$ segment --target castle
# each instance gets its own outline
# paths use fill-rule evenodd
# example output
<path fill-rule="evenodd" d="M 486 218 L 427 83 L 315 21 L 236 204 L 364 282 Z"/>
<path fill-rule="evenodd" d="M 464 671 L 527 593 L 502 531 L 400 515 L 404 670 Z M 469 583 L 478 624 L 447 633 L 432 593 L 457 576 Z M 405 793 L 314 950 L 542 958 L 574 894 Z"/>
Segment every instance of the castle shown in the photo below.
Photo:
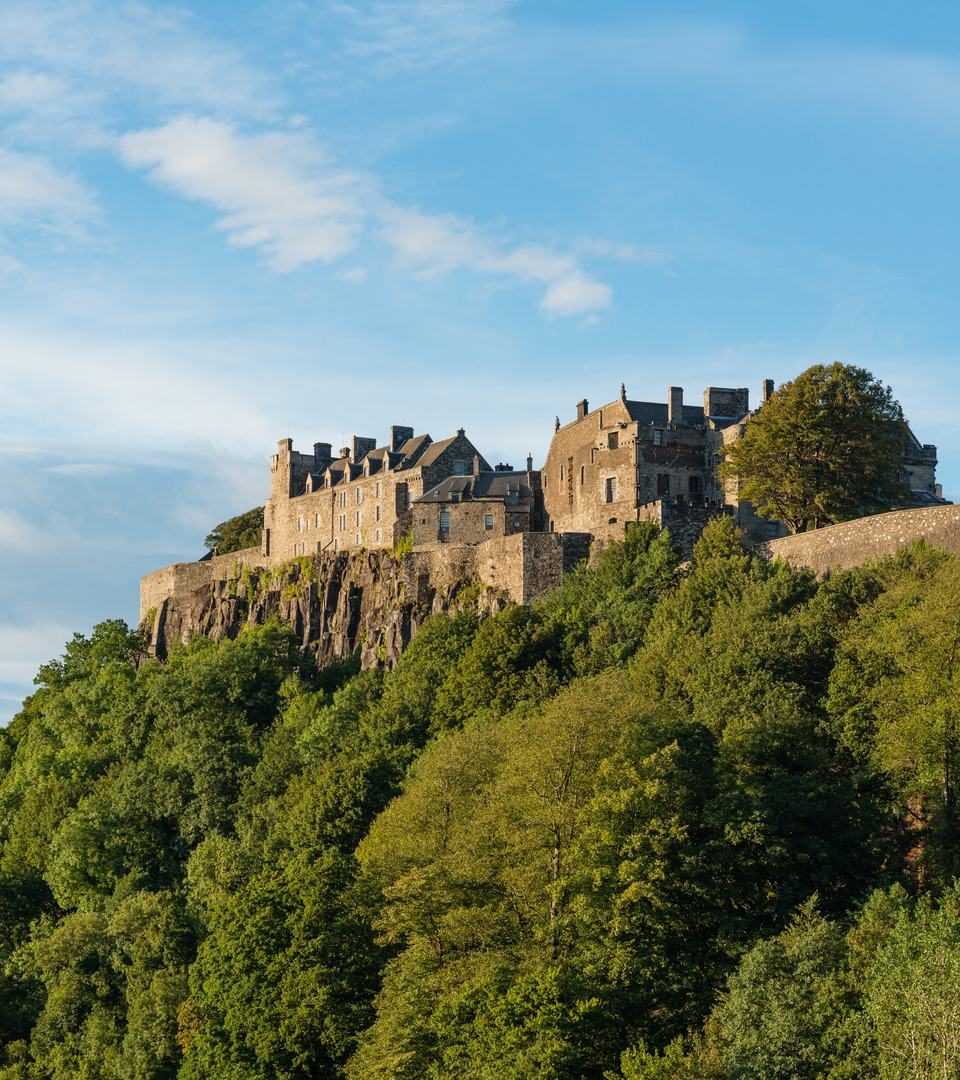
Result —
<path fill-rule="evenodd" d="M 384 446 L 372 438 L 356 437 L 333 458 L 330 443 L 315 443 L 312 455 L 294 451 L 291 439 L 281 440 L 271 462 L 271 489 L 265 508 L 261 556 L 273 562 L 327 552 L 396 548 L 403 540 L 419 549 L 441 544 L 472 546 L 521 533 L 546 533 L 606 539 L 621 534 L 628 523 L 647 520 L 669 527 L 681 548 L 689 548 L 710 516 L 723 512 L 732 514 L 750 542 L 759 543 L 787 534 L 783 524 L 758 517 L 739 495 L 737 481 L 720 482 L 718 470 L 723 448 L 744 433 L 752 415 L 748 389 L 707 387 L 701 405 L 685 405 L 683 388 L 670 386 L 665 402 L 633 401 L 622 384 L 619 398 L 591 411 L 586 399 L 577 402 L 575 419 L 562 425 L 558 417 L 543 469 L 535 470 L 530 456 L 523 471 L 500 463 L 493 469 L 462 429 L 439 443 L 407 426 L 392 426 Z M 909 506 L 932 505 L 943 501 L 936 479 L 937 448 L 922 444 L 908 431 L 900 477 L 911 493 Z M 760 407 L 773 392 L 773 380 L 764 380 Z"/>
<path fill-rule="evenodd" d="M 440 442 L 401 424 L 391 427 L 386 443 L 358 436 L 334 458 L 329 443 L 315 442 L 312 453 L 295 452 L 291 439 L 282 439 L 273 457 L 260 546 L 157 569 L 140 581 L 140 619 L 149 653 L 163 658 L 174 644 L 194 635 L 233 636 L 246 624 L 277 616 L 324 662 L 359 652 L 363 667 L 394 662 L 429 614 L 469 604 L 488 613 L 509 602 L 528 604 L 557 586 L 568 572 L 611 539 L 622 538 L 629 523 L 651 521 L 668 528 L 674 544 L 687 555 L 711 516 L 730 513 L 759 553 L 825 573 L 895 551 L 920 539 L 960 554 L 960 507 L 945 504 L 936 478 L 937 450 L 905 432 L 900 479 L 910 496 L 899 510 L 790 537 L 781 523 L 760 519 L 739 494 L 737 481 L 720 481 L 718 470 L 723 448 L 742 435 L 753 417 L 747 388 L 706 388 L 702 406 L 685 405 L 683 389 L 670 386 L 664 402 L 633 401 L 622 384 L 618 398 L 592 411 L 583 399 L 566 425 L 557 418 L 544 466 L 537 471 L 529 455 L 523 469 L 490 464 L 461 428 Z M 763 382 L 760 409 L 774 390 L 771 380 Z"/>

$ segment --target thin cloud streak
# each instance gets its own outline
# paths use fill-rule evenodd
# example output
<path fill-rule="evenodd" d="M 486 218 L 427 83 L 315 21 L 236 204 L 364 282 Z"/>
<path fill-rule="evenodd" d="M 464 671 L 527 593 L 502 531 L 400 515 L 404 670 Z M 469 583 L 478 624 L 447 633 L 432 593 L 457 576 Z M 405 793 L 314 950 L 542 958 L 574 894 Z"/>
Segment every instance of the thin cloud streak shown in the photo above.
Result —
<path fill-rule="evenodd" d="M 184 198 L 209 204 L 222 214 L 217 223 L 232 247 L 258 249 L 274 271 L 289 272 L 316 261 L 331 263 L 353 251 L 371 225 L 400 264 L 427 278 L 463 269 L 546 286 L 539 307 L 547 317 L 576 316 L 610 307 L 611 287 L 591 277 L 573 257 L 536 244 L 512 246 L 486 234 L 473 223 L 453 215 L 438 215 L 394 206 L 381 195 L 375 179 L 335 167 L 307 132 L 244 134 L 231 124 L 206 118 L 182 117 L 158 128 L 128 133 L 117 140 L 120 157 L 131 168 L 145 170 L 152 181 Z"/>

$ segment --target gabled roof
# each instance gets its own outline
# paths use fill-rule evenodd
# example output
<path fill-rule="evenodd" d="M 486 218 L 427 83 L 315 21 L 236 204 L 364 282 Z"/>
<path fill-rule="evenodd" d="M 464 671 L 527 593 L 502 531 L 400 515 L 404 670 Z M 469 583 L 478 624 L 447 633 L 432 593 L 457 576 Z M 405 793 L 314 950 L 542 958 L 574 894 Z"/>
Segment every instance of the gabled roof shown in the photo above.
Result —
<path fill-rule="evenodd" d="M 418 503 L 447 503 L 457 501 L 486 500 L 505 501 L 511 492 L 515 492 L 519 498 L 533 498 L 533 492 L 527 482 L 527 474 L 523 472 L 483 471 L 478 475 L 450 476 L 414 501 Z"/>
<path fill-rule="evenodd" d="M 397 452 L 400 457 L 400 468 L 409 468 L 418 463 L 420 456 L 432 443 L 431 437 L 427 434 L 421 434 L 405 441 L 399 448 Z"/>

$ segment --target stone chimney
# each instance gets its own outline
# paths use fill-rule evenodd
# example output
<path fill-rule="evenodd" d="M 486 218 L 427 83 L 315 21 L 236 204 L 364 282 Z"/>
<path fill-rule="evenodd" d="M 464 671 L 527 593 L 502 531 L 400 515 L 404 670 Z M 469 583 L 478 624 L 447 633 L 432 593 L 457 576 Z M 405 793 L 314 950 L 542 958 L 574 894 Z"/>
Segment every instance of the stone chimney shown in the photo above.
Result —
<path fill-rule="evenodd" d="M 394 452 L 398 451 L 405 442 L 414 437 L 414 428 L 400 425 L 395 425 L 390 427 L 389 431 L 390 435 L 390 450 Z"/>
<path fill-rule="evenodd" d="M 528 454 L 526 461 L 526 470 L 528 474 L 533 472 L 533 458 L 532 454 Z"/>
<path fill-rule="evenodd" d="M 672 386 L 668 388 L 668 423 L 674 425 L 679 425 L 683 424 L 683 388 Z"/>
<path fill-rule="evenodd" d="M 588 400 L 585 398 L 577 403 L 576 408 L 576 415 L 578 420 L 583 419 L 588 414 L 589 410 Z"/>
<path fill-rule="evenodd" d="M 473 457 L 473 474 L 475 477 L 480 475 L 481 470 L 481 459 L 479 454 L 475 453 Z"/>
<path fill-rule="evenodd" d="M 339 452 L 339 456 L 342 460 L 343 458 L 349 459 L 351 456 L 351 449 L 348 445 L 347 447 L 342 447 Z"/>
<path fill-rule="evenodd" d="M 314 444 L 314 452 L 315 468 L 319 470 L 323 466 L 330 462 L 332 455 L 330 443 L 318 442 Z"/>
<path fill-rule="evenodd" d="M 362 437 L 354 435 L 352 439 L 352 460 L 356 463 L 360 462 L 369 452 L 376 448 L 376 440 L 368 437 Z"/>
<path fill-rule="evenodd" d="M 512 472 L 513 468 L 512 464 L 507 464 L 500 462 L 495 467 L 495 472 Z"/>
<path fill-rule="evenodd" d="M 762 387 L 762 402 L 768 401 L 774 392 L 774 379 L 764 379 Z"/>

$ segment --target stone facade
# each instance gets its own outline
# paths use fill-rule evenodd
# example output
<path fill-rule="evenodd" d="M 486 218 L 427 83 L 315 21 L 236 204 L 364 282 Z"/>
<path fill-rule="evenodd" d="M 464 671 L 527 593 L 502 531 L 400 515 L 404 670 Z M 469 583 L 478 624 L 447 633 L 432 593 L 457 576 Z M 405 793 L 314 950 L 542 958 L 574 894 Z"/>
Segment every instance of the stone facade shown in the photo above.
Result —
<path fill-rule="evenodd" d="M 743 435 L 752 416 L 748 388 L 706 387 L 702 406 L 686 405 L 682 387 L 669 387 L 665 403 L 631 401 L 622 386 L 619 399 L 591 411 L 586 400 L 577 403 L 575 419 L 563 426 L 559 420 L 541 474 L 545 524 L 550 531 L 578 530 L 598 534 L 620 524 L 649 519 L 648 507 L 658 503 L 675 509 L 684 502 L 700 513 L 730 512 L 750 542 L 758 543 L 786 535 L 784 523 L 760 518 L 748 501 L 741 498 L 737 480 L 720 481 L 719 470 L 724 448 Z M 911 492 L 910 505 L 928 505 L 942 502 L 942 494 L 935 480 L 936 447 L 920 443 L 908 428 L 901 477 Z M 762 403 L 773 393 L 773 380 L 763 381 Z"/>
<path fill-rule="evenodd" d="M 414 436 L 412 427 L 393 427 L 387 445 L 377 448 L 373 439 L 354 437 L 352 446 L 342 449 L 338 458 L 331 457 L 330 444 L 317 443 L 311 456 L 294 451 L 291 439 L 281 439 L 271 461 L 271 490 L 264 511 L 263 557 L 275 563 L 310 554 L 356 550 L 389 549 L 411 528 L 410 511 L 413 502 L 450 475 L 471 473 L 475 457 L 485 470 L 490 468 L 461 428 L 449 439 L 434 443 L 428 435 Z"/>
<path fill-rule="evenodd" d="M 532 531 L 538 523 L 537 500 L 539 489 L 539 474 L 533 471 L 531 458 L 526 472 L 513 471 L 510 466 L 499 465 L 493 472 L 482 472 L 478 458 L 473 475 L 449 477 L 414 502 L 411 513 L 411 525 L 414 545 L 441 543 L 475 545 L 497 537 Z"/>

